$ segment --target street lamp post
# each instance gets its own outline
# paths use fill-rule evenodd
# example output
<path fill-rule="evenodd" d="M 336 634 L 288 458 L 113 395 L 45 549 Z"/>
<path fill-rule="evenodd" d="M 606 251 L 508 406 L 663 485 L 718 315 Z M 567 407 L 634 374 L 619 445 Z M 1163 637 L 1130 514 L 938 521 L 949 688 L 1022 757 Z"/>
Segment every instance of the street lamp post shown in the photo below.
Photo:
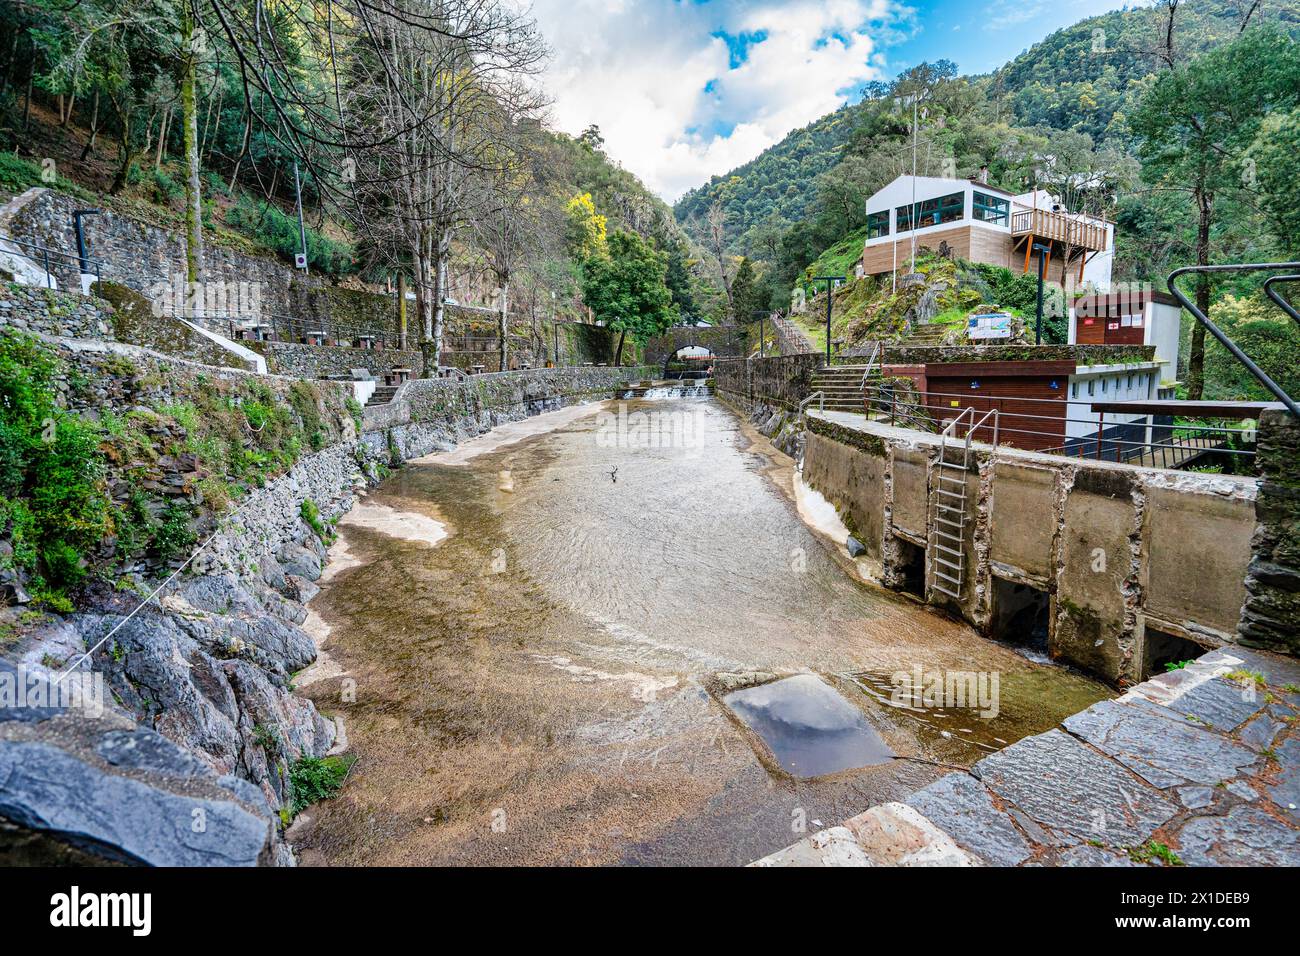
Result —
<path fill-rule="evenodd" d="M 770 310 L 763 309 L 758 310 L 753 310 L 750 317 L 758 317 L 760 325 L 760 357 L 764 357 L 765 351 L 764 321 Z"/>
<path fill-rule="evenodd" d="M 828 368 L 831 364 L 831 329 L 832 307 L 833 298 L 832 294 L 835 282 L 847 281 L 845 276 L 816 276 L 811 280 L 815 282 L 825 281 L 827 294 L 826 321 L 826 363 Z"/>
<path fill-rule="evenodd" d="M 296 265 L 306 273 L 308 269 L 307 263 L 308 254 L 303 213 L 299 169 L 297 162 L 294 163 L 294 181 L 296 201 L 296 207 L 299 231 L 300 253 L 296 258 Z"/>
<path fill-rule="evenodd" d="M 1044 298 L 1045 258 L 1050 250 L 1049 246 L 1035 242 L 1034 249 L 1038 254 L 1038 275 L 1035 332 L 1035 345 L 1041 345 Z"/>
<path fill-rule="evenodd" d="M 103 210 L 95 209 L 77 209 L 72 212 L 78 249 L 80 275 L 85 276 L 89 265 L 87 249 L 84 235 L 83 218 L 88 216 L 101 215 Z M 84 279 L 80 279 L 82 286 L 82 291 L 86 292 Z"/>

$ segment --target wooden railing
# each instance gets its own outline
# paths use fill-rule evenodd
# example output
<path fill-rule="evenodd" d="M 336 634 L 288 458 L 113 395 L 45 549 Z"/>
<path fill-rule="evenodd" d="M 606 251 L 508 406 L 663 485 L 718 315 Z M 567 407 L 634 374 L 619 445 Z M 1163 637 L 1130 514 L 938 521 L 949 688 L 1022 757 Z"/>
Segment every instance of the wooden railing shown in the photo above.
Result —
<path fill-rule="evenodd" d="M 1013 210 L 1011 220 L 1011 231 L 1013 236 L 1030 235 L 1042 239 L 1058 241 L 1073 247 L 1104 252 L 1108 247 L 1106 226 L 1071 215 L 1040 209 L 1017 209 Z"/>

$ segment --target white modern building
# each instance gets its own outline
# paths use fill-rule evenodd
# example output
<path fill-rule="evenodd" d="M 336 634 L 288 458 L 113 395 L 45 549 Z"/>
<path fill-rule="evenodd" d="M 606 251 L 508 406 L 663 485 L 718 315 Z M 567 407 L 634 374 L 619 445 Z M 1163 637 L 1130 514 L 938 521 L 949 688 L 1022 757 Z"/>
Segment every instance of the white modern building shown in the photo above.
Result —
<path fill-rule="evenodd" d="M 861 262 L 861 273 L 874 276 L 908 267 L 914 246 L 1024 272 L 1037 270 L 1036 244 L 1047 247 L 1045 265 L 1047 280 L 1076 288 L 1090 285 L 1103 291 L 1110 289 L 1115 224 L 1101 218 L 1066 212 L 1058 200 L 1042 189 L 1017 195 L 977 181 L 903 175 L 872 195 L 866 203 L 868 233 Z"/>

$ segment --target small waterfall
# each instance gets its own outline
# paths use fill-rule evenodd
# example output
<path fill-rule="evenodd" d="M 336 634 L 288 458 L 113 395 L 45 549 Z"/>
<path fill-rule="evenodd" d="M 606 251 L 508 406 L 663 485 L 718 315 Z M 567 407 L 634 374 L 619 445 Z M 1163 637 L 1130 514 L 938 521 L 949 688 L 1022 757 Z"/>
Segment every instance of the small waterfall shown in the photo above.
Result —
<path fill-rule="evenodd" d="M 657 399 L 707 397 L 711 394 L 708 387 L 703 384 L 676 384 L 674 385 L 661 385 L 631 390 L 624 393 L 623 398 L 634 398 Z"/>

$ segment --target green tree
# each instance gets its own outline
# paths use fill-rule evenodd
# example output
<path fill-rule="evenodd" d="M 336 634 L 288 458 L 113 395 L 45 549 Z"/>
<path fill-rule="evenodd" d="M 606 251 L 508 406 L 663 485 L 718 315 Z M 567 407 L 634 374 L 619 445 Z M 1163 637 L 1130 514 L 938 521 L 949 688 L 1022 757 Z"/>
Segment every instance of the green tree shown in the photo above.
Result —
<path fill-rule="evenodd" d="M 566 236 L 571 252 L 579 261 L 600 258 L 606 254 L 607 220 L 605 216 L 598 213 L 590 192 L 572 197 L 567 205 L 567 217 Z"/>
<path fill-rule="evenodd" d="M 759 306 L 760 293 L 764 290 L 760 289 L 759 278 L 749 258 L 743 258 L 733 280 L 732 287 L 736 322 L 748 323 Z"/>
<path fill-rule="evenodd" d="M 1271 228 L 1285 253 L 1291 257 L 1300 256 L 1300 107 L 1285 113 L 1274 113 L 1265 120 L 1251 150 L 1251 158 L 1257 163 L 1257 179 L 1261 202 Z"/>
<path fill-rule="evenodd" d="M 1185 65 L 1163 72 L 1145 93 L 1130 123 L 1141 139 L 1138 152 L 1143 162 L 1142 178 L 1159 189 L 1189 193 L 1197 213 L 1194 260 L 1201 266 L 1211 261 L 1211 237 L 1216 215 L 1216 198 L 1247 186 L 1245 157 L 1269 111 L 1291 108 L 1300 94 L 1295 78 L 1300 74 L 1300 60 L 1294 40 L 1268 26 L 1249 30 L 1233 42 L 1217 48 Z M 1204 383 L 1205 329 L 1198 323 L 1193 329 L 1188 365 L 1187 395 L 1194 400 L 1202 397 Z M 1211 292 L 1208 277 L 1201 276 L 1196 292 L 1197 307 L 1208 314 Z"/>
<path fill-rule="evenodd" d="M 607 255 L 596 255 L 585 260 L 582 267 L 582 290 L 584 302 L 610 327 L 620 333 L 614 364 L 620 364 L 625 338 L 630 333 L 635 341 L 642 344 L 652 336 L 663 332 L 677 320 L 678 313 L 666 283 L 667 257 L 634 232 L 620 229 L 608 237 Z"/>

